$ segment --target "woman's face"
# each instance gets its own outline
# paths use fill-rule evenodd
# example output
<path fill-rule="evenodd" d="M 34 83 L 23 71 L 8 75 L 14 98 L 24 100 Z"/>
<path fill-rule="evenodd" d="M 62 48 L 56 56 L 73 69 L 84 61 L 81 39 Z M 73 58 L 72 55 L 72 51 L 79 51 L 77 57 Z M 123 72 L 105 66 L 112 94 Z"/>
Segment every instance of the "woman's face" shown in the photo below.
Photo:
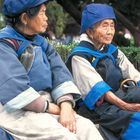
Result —
<path fill-rule="evenodd" d="M 92 40 L 94 44 L 98 44 L 100 46 L 107 44 L 110 44 L 111 43 L 114 36 L 115 30 L 115 24 L 113 20 L 111 19 L 108 19 L 104 20 L 99 23 L 97 23 L 93 29 L 90 29 L 90 31 L 88 35 L 89 35 L 91 40 Z"/>
<path fill-rule="evenodd" d="M 38 14 L 34 17 L 30 19 L 27 20 L 26 29 L 26 34 L 27 34 L 31 35 L 45 32 L 47 27 L 48 27 L 48 17 L 46 15 L 46 7 L 43 3 L 43 6 L 42 4 Z"/>

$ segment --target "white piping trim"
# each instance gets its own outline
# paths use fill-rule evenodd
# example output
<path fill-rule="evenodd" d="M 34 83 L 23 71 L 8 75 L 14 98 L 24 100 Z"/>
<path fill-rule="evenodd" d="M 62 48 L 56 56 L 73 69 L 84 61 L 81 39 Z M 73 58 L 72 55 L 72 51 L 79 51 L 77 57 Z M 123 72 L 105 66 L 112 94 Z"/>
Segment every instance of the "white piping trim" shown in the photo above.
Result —
<path fill-rule="evenodd" d="M 21 93 L 11 100 L 4 105 L 5 110 L 8 112 L 12 112 L 22 108 L 30 103 L 36 99 L 41 95 L 31 87 Z"/>

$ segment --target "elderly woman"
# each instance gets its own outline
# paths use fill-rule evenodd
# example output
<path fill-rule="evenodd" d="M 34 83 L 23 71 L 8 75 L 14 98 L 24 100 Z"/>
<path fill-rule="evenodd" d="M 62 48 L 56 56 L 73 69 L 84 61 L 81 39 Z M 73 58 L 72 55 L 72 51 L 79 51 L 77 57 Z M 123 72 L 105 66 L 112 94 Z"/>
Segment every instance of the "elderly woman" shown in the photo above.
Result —
<path fill-rule="evenodd" d="M 4 0 L 3 12 L 6 17 L 7 26 L 0 31 L 0 65 L 1 65 L 0 82 L 0 139 L 5 140 L 6 135 L 8 139 L 23 140 L 94 140 L 103 140 L 100 134 L 91 121 L 76 114 L 73 109 L 75 102 L 80 96 L 79 91 L 72 81 L 72 77 L 58 54 L 45 38 L 42 37 L 38 34 L 45 32 L 48 25 L 48 19 L 46 15 L 46 5 L 47 0 Z"/>
<path fill-rule="evenodd" d="M 140 128 L 140 88 L 137 86 L 140 85 L 140 74 L 134 67 L 122 52 L 115 46 L 111 44 L 115 31 L 116 18 L 112 7 L 105 4 L 95 4 L 93 3 L 86 6 L 82 13 L 81 30 L 81 39 L 79 44 L 72 52 L 67 61 L 67 66 L 71 71 L 73 75 L 76 84 L 79 88 L 82 94 L 82 100 L 78 102 L 78 113 L 90 119 L 94 122 L 100 124 L 100 129 L 105 139 L 110 140 L 140 140 L 140 134 L 139 132 Z"/>

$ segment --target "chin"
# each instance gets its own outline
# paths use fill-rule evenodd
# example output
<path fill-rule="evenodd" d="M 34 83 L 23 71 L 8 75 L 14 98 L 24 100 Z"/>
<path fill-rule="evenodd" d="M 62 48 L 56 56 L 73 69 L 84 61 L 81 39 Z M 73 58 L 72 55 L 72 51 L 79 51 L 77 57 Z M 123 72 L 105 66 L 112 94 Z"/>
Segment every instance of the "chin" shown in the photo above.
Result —
<path fill-rule="evenodd" d="M 39 32 L 41 34 L 46 32 L 46 30 L 43 30 Z"/>
<path fill-rule="evenodd" d="M 106 45 L 111 44 L 112 41 L 106 41 L 104 42 Z"/>
<path fill-rule="evenodd" d="M 46 32 L 46 28 L 42 28 L 41 30 L 40 28 L 40 33 L 45 33 Z"/>

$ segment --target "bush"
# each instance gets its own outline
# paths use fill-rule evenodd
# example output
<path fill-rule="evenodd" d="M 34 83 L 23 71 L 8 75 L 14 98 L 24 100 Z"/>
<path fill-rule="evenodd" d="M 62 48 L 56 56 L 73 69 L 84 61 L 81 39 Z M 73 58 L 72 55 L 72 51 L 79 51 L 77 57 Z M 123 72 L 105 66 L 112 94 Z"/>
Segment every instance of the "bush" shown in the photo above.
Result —
<path fill-rule="evenodd" d="M 135 67 L 137 69 L 140 71 L 140 47 L 121 47 L 119 48 L 123 53 L 124 51 L 124 53 L 131 62 Z"/>
<path fill-rule="evenodd" d="M 72 50 L 77 44 L 78 43 L 73 43 L 68 45 L 64 45 L 59 43 L 53 42 L 50 43 L 55 47 L 57 51 L 60 55 L 64 62 L 65 62 L 65 61 Z"/>
<path fill-rule="evenodd" d="M 138 47 L 122 47 L 118 48 L 123 52 L 124 52 L 124 53 L 128 58 L 130 61 L 136 61 L 140 63 L 140 48 Z"/>
<path fill-rule="evenodd" d="M 132 65 L 133 63 L 135 67 L 140 71 L 140 48 L 138 47 L 119 47 L 119 48 L 123 53 L 124 51 L 124 53 L 127 57 L 132 63 Z M 63 60 L 64 61 L 65 61 L 72 50 L 77 44 L 78 43 L 73 43 L 69 45 L 65 45 L 57 43 L 53 43 L 53 45 L 59 53 Z"/>

